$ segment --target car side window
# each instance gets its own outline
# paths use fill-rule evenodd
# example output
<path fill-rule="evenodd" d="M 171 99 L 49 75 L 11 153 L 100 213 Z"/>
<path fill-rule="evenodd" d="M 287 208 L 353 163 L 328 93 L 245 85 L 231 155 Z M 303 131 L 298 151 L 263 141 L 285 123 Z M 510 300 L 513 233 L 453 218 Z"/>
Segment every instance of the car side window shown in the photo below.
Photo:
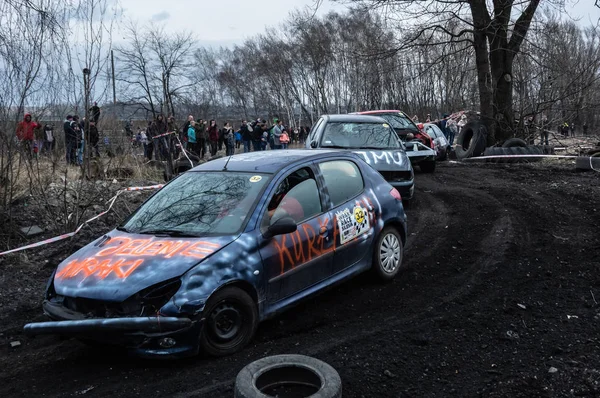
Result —
<path fill-rule="evenodd" d="M 336 160 L 322 163 L 319 166 L 332 202 L 334 207 L 340 205 L 361 193 L 364 189 L 364 182 L 362 174 L 360 170 L 356 164 L 350 161 L 344 160 Z"/>
<path fill-rule="evenodd" d="M 426 132 L 430 137 L 434 139 L 437 138 L 437 133 L 433 127 L 432 126 L 428 126 L 426 130 Z"/>
<path fill-rule="evenodd" d="M 318 186 L 312 170 L 308 168 L 303 168 L 288 175 L 279 185 L 275 190 L 269 202 L 267 210 L 267 214 L 263 223 L 263 227 L 271 224 L 283 217 L 288 216 L 292 218 L 296 223 L 300 223 L 322 213 L 322 206 Z"/>

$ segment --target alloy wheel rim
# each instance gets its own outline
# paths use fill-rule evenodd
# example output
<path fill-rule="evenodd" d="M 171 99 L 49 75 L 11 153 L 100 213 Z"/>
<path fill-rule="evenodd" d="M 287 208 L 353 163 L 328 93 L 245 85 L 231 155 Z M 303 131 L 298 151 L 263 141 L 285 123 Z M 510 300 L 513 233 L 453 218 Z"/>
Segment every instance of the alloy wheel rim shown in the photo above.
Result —
<path fill-rule="evenodd" d="M 398 268 L 401 258 L 400 243 L 398 239 L 395 235 L 390 233 L 384 236 L 380 245 L 379 252 L 380 265 L 383 270 L 387 273 L 392 273 Z"/>

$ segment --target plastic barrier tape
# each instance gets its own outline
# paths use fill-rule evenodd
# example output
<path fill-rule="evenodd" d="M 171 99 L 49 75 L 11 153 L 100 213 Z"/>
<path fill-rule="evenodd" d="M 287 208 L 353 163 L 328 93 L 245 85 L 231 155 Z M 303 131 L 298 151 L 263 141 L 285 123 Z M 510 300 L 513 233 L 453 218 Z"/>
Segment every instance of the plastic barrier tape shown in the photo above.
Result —
<path fill-rule="evenodd" d="M 120 190 L 108 201 L 109 205 L 107 209 L 82 223 L 75 231 L 61 235 L 38 242 L 28 245 L 6 251 L 0 253 L 0 256 L 33 248 L 45 245 L 69 238 L 76 234 L 87 224 L 97 219 L 106 214 L 110 211 L 119 195 L 124 192 L 148 190 L 161 189 L 165 184 L 158 184 L 158 185 L 135 187 L 130 187 Z"/>

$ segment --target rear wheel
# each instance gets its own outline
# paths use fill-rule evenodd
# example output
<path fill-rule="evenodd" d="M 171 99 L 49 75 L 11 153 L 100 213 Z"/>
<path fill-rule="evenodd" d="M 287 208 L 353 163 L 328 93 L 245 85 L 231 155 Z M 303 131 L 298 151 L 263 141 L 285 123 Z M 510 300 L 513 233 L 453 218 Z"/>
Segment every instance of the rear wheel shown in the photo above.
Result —
<path fill-rule="evenodd" d="M 200 338 L 200 346 L 203 351 L 212 356 L 224 356 L 232 354 L 242 349 L 253 338 L 258 322 L 258 314 L 256 305 L 250 296 L 242 290 L 236 287 L 227 287 L 218 291 L 208 300 L 204 312 L 205 321 Z"/>
<path fill-rule="evenodd" d="M 384 281 L 389 281 L 393 279 L 399 271 L 402 264 L 403 254 L 403 244 L 400 236 L 396 229 L 392 227 L 386 227 L 380 234 L 376 243 L 372 267 L 374 272 L 378 278 Z"/>

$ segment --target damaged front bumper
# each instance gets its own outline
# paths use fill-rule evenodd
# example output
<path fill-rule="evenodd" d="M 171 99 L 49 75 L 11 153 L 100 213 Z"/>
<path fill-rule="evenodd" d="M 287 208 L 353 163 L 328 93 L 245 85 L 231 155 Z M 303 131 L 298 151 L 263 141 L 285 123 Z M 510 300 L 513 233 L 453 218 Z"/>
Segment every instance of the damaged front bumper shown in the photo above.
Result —
<path fill-rule="evenodd" d="M 406 153 L 410 160 L 413 165 L 417 164 L 423 161 L 435 161 L 437 156 L 437 152 L 433 149 L 428 147 L 420 141 L 414 140 L 415 141 L 406 142 L 405 145 L 406 149 Z"/>
<path fill-rule="evenodd" d="M 158 316 L 148 317 L 87 318 L 82 314 L 71 310 L 59 304 L 46 300 L 43 304 L 44 313 L 53 321 L 31 323 L 24 325 L 24 333 L 28 335 L 43 335 L 52 334 L 66 336 L 108 344 L 125 346 L 129 351 L 138 356 L 163 358 L 192 356 L 198 354 L 199 350 L 198 341 L 202 325 L 202 321 L 194 321 L 188 318 Z"/>

